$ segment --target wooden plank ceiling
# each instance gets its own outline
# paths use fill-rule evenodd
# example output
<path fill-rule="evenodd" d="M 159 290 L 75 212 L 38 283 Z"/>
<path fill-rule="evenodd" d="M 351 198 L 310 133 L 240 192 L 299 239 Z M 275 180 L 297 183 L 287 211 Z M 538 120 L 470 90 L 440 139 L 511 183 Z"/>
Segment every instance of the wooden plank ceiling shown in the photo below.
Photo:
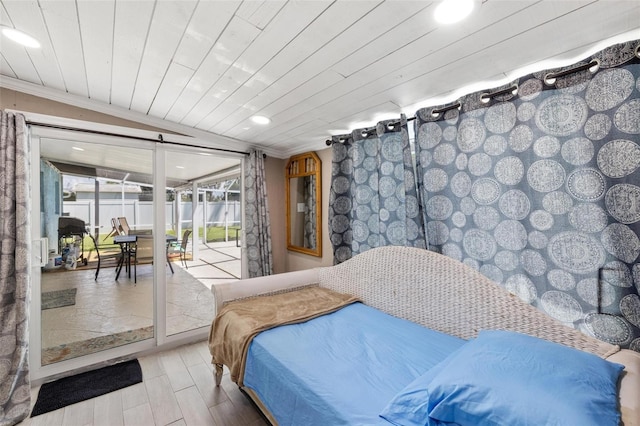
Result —
<path fill-rule="evenodd" d="M 449 26 L 437 25 L 432 16 L 436 1 L 375 0 L 265 0 L 142 0 L 0 0 L 0 25 L 17 28 L 40 40 L 41 49 L 24 49 L 2 38 L 0 53 L 0 86 L 108 113 L 240 149 L 254 146 L 281 158 L 300 152 L 325 148 L 324 141 L 331 135 L 374 124 L 378 119 L 395 118 L 401 111 L 412 117 L 417 108 L 455 99 L 462 89 L 481 81 L 487 89 L 524 67 L 550 59 L 572 61 L 615 37 L 640 38 L 640 1 L 587 1 L 487 0 L 478 3 L 473 14 L 463 22 Z M 254 124 L 249 118 L 257 113 L 273 120 L 267 127 Z"/>

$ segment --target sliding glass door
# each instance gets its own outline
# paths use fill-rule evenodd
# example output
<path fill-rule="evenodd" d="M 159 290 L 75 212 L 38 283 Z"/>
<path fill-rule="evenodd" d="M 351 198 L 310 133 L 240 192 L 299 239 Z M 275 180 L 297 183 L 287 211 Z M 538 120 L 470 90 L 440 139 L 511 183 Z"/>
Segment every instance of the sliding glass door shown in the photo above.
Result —
<path fill-rule="evenodd" d="M 214 314 L 211 285 L 240 278 L 240 248 L 236 246 L 235 229 L 239 229 L 239 193 L 230 198 L 231 181 L 238 179 L 242 156 L 219 157 L 211 151 L 182 147 L 171 149 L 148 140 L 34 126 L 31 129 L 33 206 L 32 211 L 33 265 L 30 350 L 33 380 L 150 350 L 168 344 L 205 339 Z M 224 233 L 223 244 L 215 247 L 209 236 Z"/>
<path fill-rule="evenodd" d="M 172 336 L 197 330 L 207 330 L 213 319 L 213 301 L 211 287 L 217 283 L 233 281 L 240 278 L 241 263 L 240 248 L 236 241 L 236 235 L 241 226 L 239 191 L 230 195 L 230 189 L 240 179 L 240 158 L 222 157 L 206 150 L 187 150 L 167 151 L 165 161 L 165 170 L 167 182 L 167 199 L 172 201 L 172 208 L 166 210 L 166 231 L 177 238 L 168 244 L 168 257 L 173 267 L 173 273 L 166 279 L 166 335 Z"/>
<path fill-rule="evenodd" d="M 154 270 L 151 256 L 143 257 L 138 247 L 141 241 L 153 241 L 153 150 L 103 142 L 97 143 L 55 138 L 39 138 L 39 147 L 39 183 L 35 184 L 39 190 L 39 235 L 42 243 L 48 247 L 39 276 L 39 294 L 35 295 L 40 301 L 41 365 L 45 366 L 154 338 Z"/>

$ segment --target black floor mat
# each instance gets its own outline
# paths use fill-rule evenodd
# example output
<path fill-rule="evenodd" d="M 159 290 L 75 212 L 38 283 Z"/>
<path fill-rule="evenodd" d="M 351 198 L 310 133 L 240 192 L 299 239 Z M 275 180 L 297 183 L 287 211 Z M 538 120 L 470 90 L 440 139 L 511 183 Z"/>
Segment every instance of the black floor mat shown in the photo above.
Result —
<path fill-rule="evenodd" d="M 66 406 L 89 399 L 142 382 L 142 372 L 138 360 L 135 359 L 68 377 L 44 384 L 40 388 L 36 403 L 31 413 L 31 417 L 53 411 Z"/>

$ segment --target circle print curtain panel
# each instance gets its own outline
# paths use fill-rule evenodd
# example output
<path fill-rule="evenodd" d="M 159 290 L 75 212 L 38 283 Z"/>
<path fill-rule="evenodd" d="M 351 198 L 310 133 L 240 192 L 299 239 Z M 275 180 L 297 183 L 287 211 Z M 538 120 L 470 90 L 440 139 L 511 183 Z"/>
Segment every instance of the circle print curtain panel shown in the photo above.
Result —
<path fill-rule="evenodd" d="M 453 103 L 418 110 L 415 121 L 417 177 L 429 249 L 451 256 L 478 270 L 522 299 L 562 322 L 607 342 L 640 351 L 640 173 L 640 40 L 609 47 L 571 66 L 533 73 L 504 86 L 467 95 Z"/>

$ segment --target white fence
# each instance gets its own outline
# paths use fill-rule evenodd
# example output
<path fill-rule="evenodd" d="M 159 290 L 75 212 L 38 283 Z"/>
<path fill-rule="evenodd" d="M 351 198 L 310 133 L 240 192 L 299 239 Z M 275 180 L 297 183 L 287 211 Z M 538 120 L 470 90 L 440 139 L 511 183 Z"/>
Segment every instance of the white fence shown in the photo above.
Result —
<path fill-rule="evenodd" d="M 118 217 L 126 217 L 130 226 L 140 228 L 152 228 L 153 218 L 153 201 L 126 200 L 99 200 L 99 233 L 108 233 L 111 229 L 111 218 Z M 239 201 L 220 202 L 208 202 L 202 204 L 202 215 L 207 226 L 241 226 L 241 210 Z M 95 202 L 91 200 L 83 200 L 79 201 L 64 201 L 63 206 L 63 212 L 65 216 L 75 217 L 84 221 L 87 226 L 94 227 L 95 209 Z M 192 202 L 180 202 L 181 228 L 186 229 L 191 228 Z M 175 215 L 174 202 L 165 202 L 166 229 L 172 229 L 175 222 Z"/>

